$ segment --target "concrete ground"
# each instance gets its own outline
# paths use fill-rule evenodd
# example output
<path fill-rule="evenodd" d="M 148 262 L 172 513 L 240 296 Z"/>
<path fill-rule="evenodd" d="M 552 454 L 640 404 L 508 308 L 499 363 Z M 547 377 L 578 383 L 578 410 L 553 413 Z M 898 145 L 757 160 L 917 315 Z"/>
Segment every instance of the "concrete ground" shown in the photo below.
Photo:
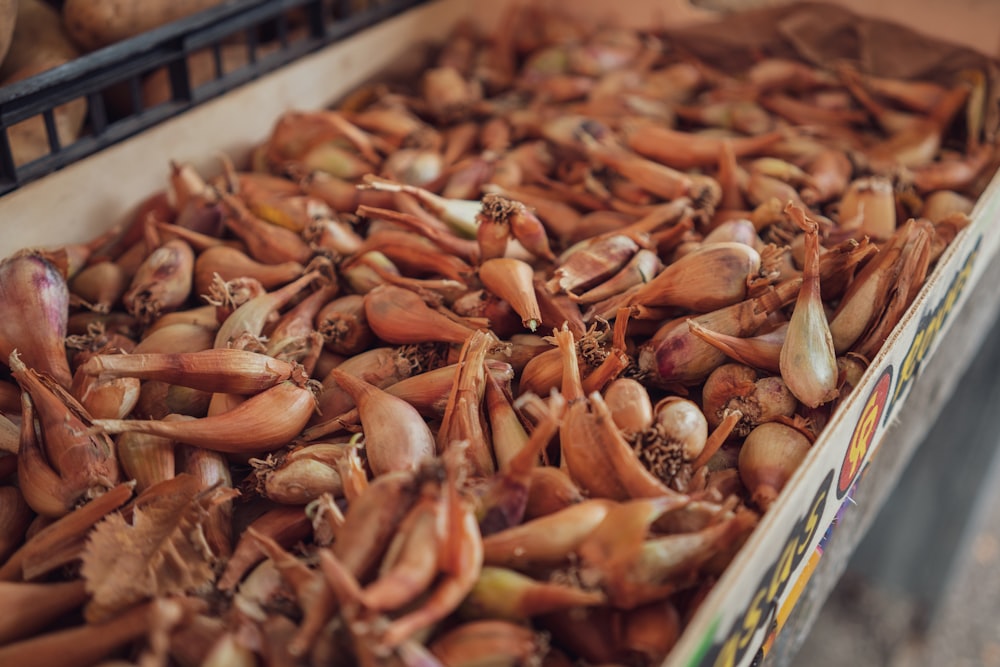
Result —
<path fill-rule="evenodd" d="M 970 517 L 967 536 L 952 566 L 946 591 L 935 608 L 921 603 L 902 590 L 892 590 L 850 566 L 834 590 L 793 663 L 797 667 L 1000 667 L 1000 457 L 996 457 L 989 471 L 977 515 Z"/>

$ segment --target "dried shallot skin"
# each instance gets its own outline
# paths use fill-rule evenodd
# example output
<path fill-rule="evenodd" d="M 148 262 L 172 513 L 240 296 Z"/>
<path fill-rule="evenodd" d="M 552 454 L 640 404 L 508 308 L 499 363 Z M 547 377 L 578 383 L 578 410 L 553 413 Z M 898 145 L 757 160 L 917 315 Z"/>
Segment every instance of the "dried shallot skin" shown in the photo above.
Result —
<path fill-rule="evenodd" d="M 965 226 L 997 160 L 984 70 L 969 68 L 926 81 L 875 76 L 838 56 L 832 66 L 731 51 L 700 55 L 712 42 L 683 45 L 684 36 L 592 24 L 520 1 L 486 34 L 461 21 L 412 78 L 364 84 L 331 109 L 289 109 L 239 164 L 222 155 L 214 174 L 168 156 L 165 182 L 119 227 L 89 242 L 18 253 L 0 263 L 0 360 L 11 369 L 0 381 L 0 478 L 18 476 L 0 487 L 0 597 L 20 608 L 0 630 L 0 664 L 89 664 L 126 654 L 138 660 L 195 664 L 663 664 L 713 587 L 806 461 L 920 290 L 925 278 Z M 744 64 L 723 70 L 717 57 Z"/>

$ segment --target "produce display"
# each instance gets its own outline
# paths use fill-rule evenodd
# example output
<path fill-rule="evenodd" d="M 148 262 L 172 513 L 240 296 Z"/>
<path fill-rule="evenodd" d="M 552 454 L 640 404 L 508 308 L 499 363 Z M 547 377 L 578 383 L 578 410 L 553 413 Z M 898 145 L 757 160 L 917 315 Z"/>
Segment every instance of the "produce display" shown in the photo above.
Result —
<path fill-rule="evenodd" d="M 0 453 L 0 598 L 12 606 L 0 618 L 0 665 L 287 665 L 660 664 L 900 320 L 997 168 L 987 71 L 964 67 L 930 81 L 879 77 L 846 60 L 823 67 L 763 52 L 740 71 L 721 68 L 662 34 L 583 24 L 519 4 L 488 39 L 462 23 L 411 81 L 366 84 L 332 109 L 288 111 L 243 165 L 222 157 L 218 176 L 172 162 L 169 183 L 120 224 L 89 243 L 20 251 L 0 262 Z"/>

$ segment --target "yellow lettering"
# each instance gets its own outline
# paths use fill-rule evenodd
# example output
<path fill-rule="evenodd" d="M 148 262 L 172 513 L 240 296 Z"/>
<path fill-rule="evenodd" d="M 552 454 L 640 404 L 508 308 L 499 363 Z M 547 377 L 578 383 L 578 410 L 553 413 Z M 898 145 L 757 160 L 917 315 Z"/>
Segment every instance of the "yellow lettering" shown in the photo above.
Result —
<path fill-rule="evenodd" d="M 775 601 L 781 589 L 787 581 L 790 576 L 792 563 L 794 559 L 794 555 L 798 542 L 794 539 L 790 539 L 784 548 L 776 564 L 775 570 L 768 588 L 766 599 L 769 603 Z"/>
<path fill-rule="evenodd" d="M 977 253 L 973 253 L 967 261 L 962 270 L 957 274 L 954 282 L 948 292 L 941 310 L 948 314 L 953 308 L 959 296 L 967 283 L 972 271 L 972 263 Z"/>
<path fill-rule="evenodd" d="M 909 383 L 915 375 L 917 358 L 916 352 L 923 341 L 926 332 L 922 330 L 917 333 L 904 361 L 900 374 L 900 384 Z"/>
<path fill-rule="evenodd" d="M 946 314 L 942 308 L 936 312 L 934 316 L 928 324 L 926 328 L 928 332 L 927 337 L 933 339 L 937 336 L 941 329 L 944 320 L 946 316 Z"/>
<path fill-rule="evenodd" d="M 956 282 L 947 293 L 944 300 L 940 306 L 940 311 L 945 316 L 951 312 L 960 293 L 962 285 L 960 280 L 956 280 Z"/>
<path fill-rule="evenodd" d="M 971 275 L 973 266 L 975 259 L 978 255 L 978 250 L 975 250 L 968 258 L 962 269 L 957 275 L 945 298 L 944 302 L 940 305 L 940 310 L 943 314 L 942 319 L 950 313 L 962 292 Z"/>
<path fill-rule="evenodd" d="M 791 576 L 794 565 L 794 555 L 799 543 L 796 539 L 789 542 L 782 554 L 779 565 L 780 578 L 783 584 L 787 583 Z"/>
<path fill-rule="evenodd" d="M 714 663 L 714 667 L 734 667 L 736 662 L 737 646 L 737 637 L 730 637 L 723 645 Z"/>
<path fill-rule="evenodd" d="M 868 449 L 877 425 L 878 405 L 871 401 L 865 408 L 850 444 L 848 455 L 851 468 L 851 478 L 856 473 Z"/>
<path fill-rule="evenodd" d="M 973 266 L 976 259 L 978 257 L 979 251 L 978 247 L 972 252 L 971 252 L 965 263 L 961 272 L 962 277 L 966 279 L 971 275 Z"/>
<path fill-rule="evenodd" d="M 919 361 L 923 361 L 926 356 L 928 350 L 933 343 L 937 330 L 932 328 L 933 322 L 933 318 L 924 330 L 920 344 L 916 351 L 916 357 Z"/>
<path fill-rule="evenodd" d="M 954 308 L 971 275 L 975 261 L 979 253 L 977 240 L 977 246 L 968 256 L 961 269 L 954 277 L 945 295 L 933 310 L 933 314 L 920 331 L 916 333 L 901 367 L 898 381 L 890 404 L 894 406 L 905 388 L 909 385 L 916 373 L 917 366 L 925 357 L 940 331 L 946 318 Z"/>
<path fill-rule="evenodd" d="M 766 591 L 763 589 L 759 589 L 752 598 L 749 608 L 743 620 L 743 632 L 740 637 L 738 644 L 739 650 L 744 650 L 751 640 L 756 632 L 763 615 L 762 605 Z"/>
<path fill-rule="evenodd" d="M 958 277 L 956 290 L 959 294 L 962 292 L 970 277 L 972 272 L 972 265 L 968 262 L 963 268 Z"/>
<path fill-rule="evenodd" d="M 804 551 L 812 540 L 819 526 L 822 512 L 822 508 L 825 502 L 826 492 L 824 489 L 815 499 L 807 519 L 805 530 L 805 537 L 802 543 L 801 550 Z"/>
<path fill-rule="evenodd" d="M 916 354 L 916 350 L 923 341 L 924 331 L 919 331 L 916 335 L 908 351 L 901 368 L 896 390 L 893 400 L 894 403 L 904 387 L 908 385 L 915 372 L 915 366 L 917 361 Z"/>

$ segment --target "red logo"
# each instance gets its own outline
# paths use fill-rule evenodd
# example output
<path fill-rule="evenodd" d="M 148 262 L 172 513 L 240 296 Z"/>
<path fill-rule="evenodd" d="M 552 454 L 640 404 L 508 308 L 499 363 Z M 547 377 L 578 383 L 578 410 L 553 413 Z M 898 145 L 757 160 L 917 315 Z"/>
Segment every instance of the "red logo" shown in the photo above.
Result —
<path fill-rule="evenodd" d="M 843 462 L 837 488 L 837 498 L 841 499 L 851 487 L 872 444 L 888 400 L 892 376 L 892 365 L 886 368 L 869 395 L 853 433 Z"/>

